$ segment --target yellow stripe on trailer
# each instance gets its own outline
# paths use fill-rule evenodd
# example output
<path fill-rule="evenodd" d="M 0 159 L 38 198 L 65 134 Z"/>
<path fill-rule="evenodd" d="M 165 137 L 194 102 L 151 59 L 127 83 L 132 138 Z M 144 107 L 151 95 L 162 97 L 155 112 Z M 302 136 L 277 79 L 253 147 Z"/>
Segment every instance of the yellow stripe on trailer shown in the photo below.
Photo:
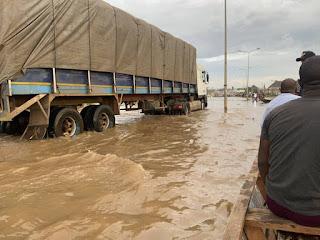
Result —
<path fill-rule="evenodd" d="M 22 85 L 27 86 L 25 85 L 30 85 L 35 86 L 33 85 L 42 86 L 49 86 L 53 85 L 51 83 L 37 82 L 13 82 L 10 84 L 15 85 Z"/>

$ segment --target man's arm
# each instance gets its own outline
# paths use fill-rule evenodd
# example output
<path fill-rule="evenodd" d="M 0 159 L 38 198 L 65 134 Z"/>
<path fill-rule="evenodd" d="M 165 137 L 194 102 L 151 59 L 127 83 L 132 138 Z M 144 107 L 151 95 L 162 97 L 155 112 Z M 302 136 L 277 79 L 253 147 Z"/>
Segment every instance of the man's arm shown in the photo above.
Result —
<path fill-rule="evenodd" d="M 259 172 L 262 179 L 263 183 L 265 183 L 267 175 L 268 175 L 269 167 L 269 157 L 270 145 L 270 141 L 265 139 L 261 136 L 260 143 L 258 158 L 258 162 Z"/>

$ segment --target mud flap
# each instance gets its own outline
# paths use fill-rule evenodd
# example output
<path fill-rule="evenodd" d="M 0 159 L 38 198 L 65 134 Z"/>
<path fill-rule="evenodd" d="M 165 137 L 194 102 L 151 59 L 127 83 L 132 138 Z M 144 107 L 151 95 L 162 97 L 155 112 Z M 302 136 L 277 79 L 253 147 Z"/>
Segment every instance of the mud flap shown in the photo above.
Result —
<path fill-rule="evenodd" d="M 21 139 L 34 140 L 39 140 L 43 139 L 46 135 L 48 126 L 49 126 L 50 106 L 51 101 L 49 95 L 45 96 L 45 97 L 38 101 L 30 107 L 30 114 L 29 123 L 25 131 L 21 137 Z"/>

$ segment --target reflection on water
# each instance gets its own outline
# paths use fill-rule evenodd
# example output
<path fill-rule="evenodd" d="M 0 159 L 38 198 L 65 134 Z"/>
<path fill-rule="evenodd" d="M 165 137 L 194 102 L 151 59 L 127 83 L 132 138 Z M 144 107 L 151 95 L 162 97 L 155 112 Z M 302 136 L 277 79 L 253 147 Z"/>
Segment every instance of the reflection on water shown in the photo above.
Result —
<path fill-rule="evenodd" d="M 259 104 L 255 107 L 249 102 L 237 99 L 230 99 L 230 114 L 223 114 L 223 99 L 214 99 L 206 111 L 192 113 L 190 117 L 180 116 L 143 116 L 137 112 L 127 113 L 117 118 L 117 127 L 103 134 L 95 133 L 85 133 L 73 139 L 52 139 L 43 141 L 21 142 L 15 137 L 0 135 L 0 239 L 162 239 L 221 239 L 225 225 L 242 183 L 243 176 L 248 172 L 257 153 L 260 117 L 263 107 Z"/>

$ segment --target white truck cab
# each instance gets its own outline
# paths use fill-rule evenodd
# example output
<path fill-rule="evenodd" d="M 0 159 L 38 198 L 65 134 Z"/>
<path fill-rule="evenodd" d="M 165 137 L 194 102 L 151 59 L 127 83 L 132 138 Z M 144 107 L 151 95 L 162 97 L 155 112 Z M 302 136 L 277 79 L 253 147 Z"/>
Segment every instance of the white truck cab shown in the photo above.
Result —
<path fill-rule="evenodd" d="M 208 86 L 210 79 L 210 77 L 208 73 L 204 68 L 203 66 L 199 65 L 197 65 L 197 82 L 198 98 L 202 100 L 203 103 L 204 101 L 205 107 L 207 106 L 207 102 Z"/>
<path fill-rule="evenodd" d="M 198 95 L 199 97 L 206 96 L 207 96 L 208 90 L 208 86 L 210 79 L 209 75 L 207 71 L 205 71 L 204 67 L 200 65 L 198 65 L 197 68 L 197 79 Z"/>

